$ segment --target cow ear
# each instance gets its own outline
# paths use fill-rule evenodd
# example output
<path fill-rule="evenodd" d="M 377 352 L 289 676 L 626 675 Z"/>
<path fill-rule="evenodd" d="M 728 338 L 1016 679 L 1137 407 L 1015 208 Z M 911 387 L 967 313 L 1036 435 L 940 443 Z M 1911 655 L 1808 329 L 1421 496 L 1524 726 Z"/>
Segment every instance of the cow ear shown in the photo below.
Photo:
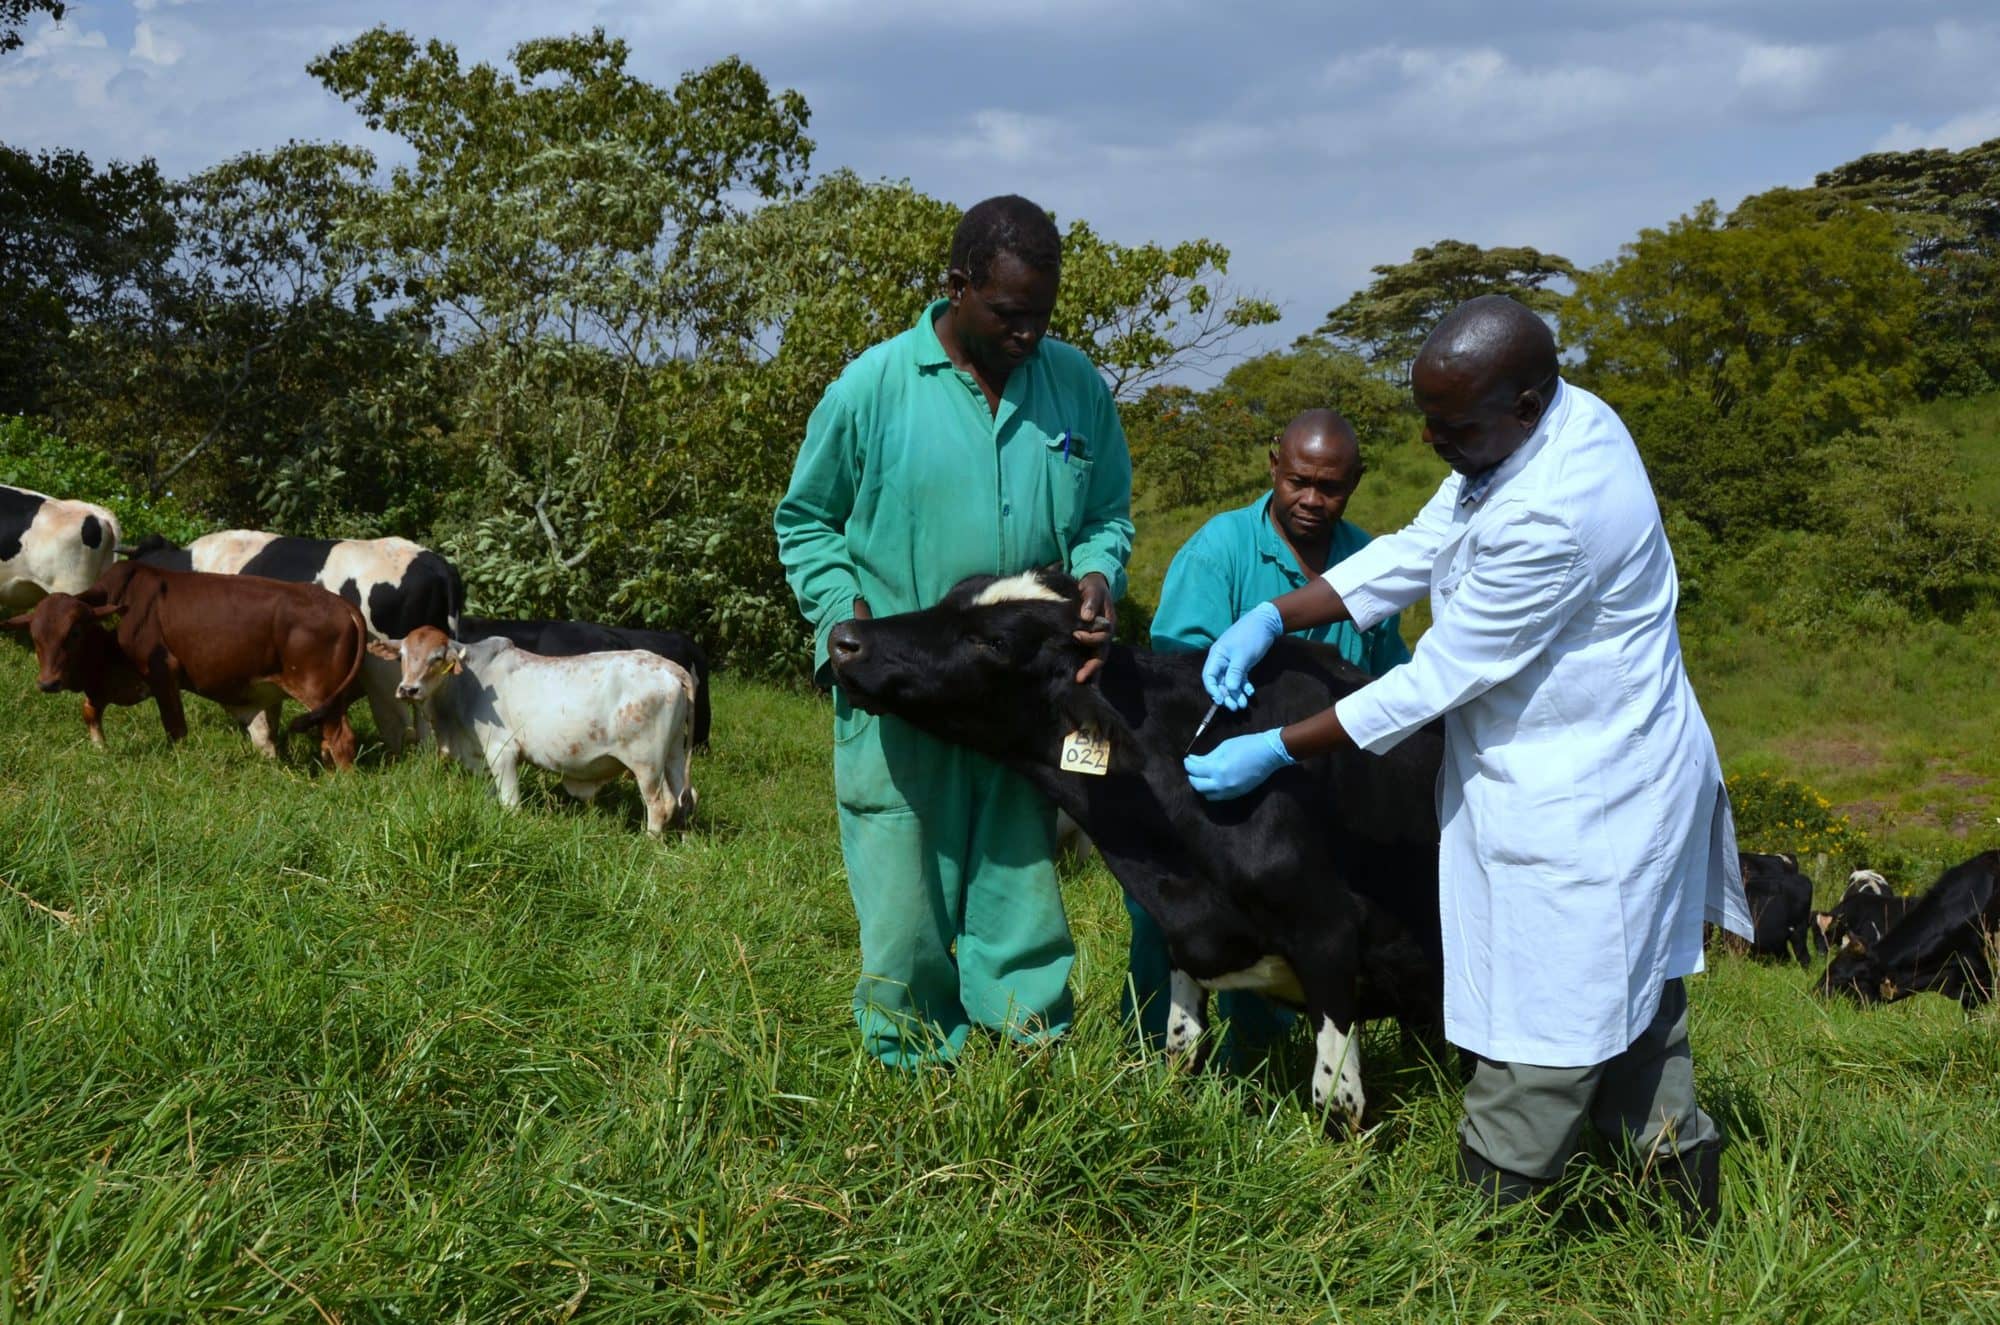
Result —
<path fill-rule="evenodd" d="M 100 620 L 118 614 L 123 610 L 123 606 L 119 604 L 107 604 L 92 608 L 92 616 Z"/>
<path fill-rule="evenodd" d="M 29 628 L 33 613 L 24 613 L 0 622 L 0 629 L 21 630 Z"/>
<path fill-rule="evenodd" d="M 448 646 L 448 655 L 450 662 L 450 672 L 454 675 L 461 673 L 466 652 L 466 648 L 461 644 L 454 642 Z"/>
<path fill-rule="evenodd" d="M 366 646 L 369 653 L 378 658 L 391 661 L 400 661 L 401 653 L 399 643 L 392 643 L 380 640 L 370 639 Z"/>

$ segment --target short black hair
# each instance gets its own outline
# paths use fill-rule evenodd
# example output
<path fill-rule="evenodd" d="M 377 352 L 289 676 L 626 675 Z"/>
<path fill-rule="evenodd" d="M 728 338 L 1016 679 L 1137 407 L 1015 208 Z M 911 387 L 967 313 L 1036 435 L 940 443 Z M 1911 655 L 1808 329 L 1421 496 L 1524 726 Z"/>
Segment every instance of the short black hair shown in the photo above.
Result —
<path fill-rule="evenodd" d="M 993 263 L 1001 254 L 1010 254 L 1035 273 L 1060 273 L 1061 238 L 1052 219 L 1042 207 L 1019 195 L 1002 195 L 981 201 L 966 211 L 955 230 L 949 257 L 949 267 L 964 271 L 975 288 L 986 284 Z"/>

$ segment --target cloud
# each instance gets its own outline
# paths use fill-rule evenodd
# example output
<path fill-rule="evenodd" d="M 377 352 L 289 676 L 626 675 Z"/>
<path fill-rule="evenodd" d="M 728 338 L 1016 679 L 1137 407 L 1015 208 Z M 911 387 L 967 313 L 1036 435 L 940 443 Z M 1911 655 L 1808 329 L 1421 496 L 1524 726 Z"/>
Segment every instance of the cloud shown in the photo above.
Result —
<path fill-rule="evenodd" d="M 184 45 L 173 38 L 165 35 L 150 22 L 142 20 L 135 25 L 131 53 L 134 58 L 148 64 L 164 67 L 175 65 L 185 53 Z"/>
<path fill-rule="evenodd" d="M 2000 137 L 2000 102 L 1992 105 L 1958 115 L 1928 129 L 1900 121 L 1874 141 L 1875 150 L 1906 151 L 1921 148 L 1937 148 L 1960 150 Z"/>

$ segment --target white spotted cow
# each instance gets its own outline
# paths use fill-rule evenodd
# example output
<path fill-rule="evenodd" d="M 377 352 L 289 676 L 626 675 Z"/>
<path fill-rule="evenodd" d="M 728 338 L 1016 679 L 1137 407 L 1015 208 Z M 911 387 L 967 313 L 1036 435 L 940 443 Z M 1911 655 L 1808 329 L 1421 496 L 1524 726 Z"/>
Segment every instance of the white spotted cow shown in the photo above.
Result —
<path fill-rule="evenodd" d="M 406 539 L 336 540 L 300 538 L 250 530 L 226 530 L 206 535 L 181 548 L 153 535 L 141 541 L 133 553 L 134 559 L 166 569 L 250 575 L 298 583 L 314 583 L 358 607 L 373 639 L 393 641 L 426 624 L 456 635 L 465 594 L 457 570 L 440 555 Z M 363 675 L 363 689 L 388 754 L 399 754 L 407 737 L 423 740 L 424 722 L 420 714 L 407 716 L 395 696 L 400 675 L 395 667 L 372 655 Z M 276 720 L 276 713 L 254 717 L 249 727 L 253 742 Z"/>
<path fill-rule="evenodd" d="M 0 616 L 26 611 L 50 593 L 80 594 L 94 583 L 111 564 L 120 536 L 117 520 L 106 508 L 91 503 L 55 498 L 27 489 L 0 485 Z"/>
<path fill-rule="evenodd" d="M 369 646 L 378 656 L 397 660 L 400 670 L 399 698 L 426 708 L 441 752 L 473 770 L 486 769 L 494 777 L 502 805 L 519 805 L 519 764 L 524 761 L 559 775 L 568 794 L 587 803 L 606 784 L 630 771 L 638 781 L 649 833 L 657 834 L 692 814 L 697 797 L 689 782 L 692 706 L 697 684 L 683 667 L 648 651 L 631 650 L 553 657 L 530 653 L 499 637 L 462 645 L 435 628 L 424 625 L 393 645 L 377 642 Z"/>

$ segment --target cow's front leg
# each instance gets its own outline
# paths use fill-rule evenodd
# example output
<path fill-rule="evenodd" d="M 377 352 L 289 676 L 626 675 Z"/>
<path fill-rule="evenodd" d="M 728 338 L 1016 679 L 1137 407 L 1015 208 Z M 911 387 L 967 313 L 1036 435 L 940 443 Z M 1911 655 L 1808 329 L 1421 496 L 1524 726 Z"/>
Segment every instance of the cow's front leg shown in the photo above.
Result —
<path fill-rule="evenodd" d="M 188 727 L 178 684 L 170 670 L 161 669 L 148 681 L 165 730 L 170 742 L 178 743 L 187 737 Z"/>
<path fill-rule="evenodd" d="M 1206 1047 L 1201 1043 L 1206 1027 L 1207 991 L 1189 974 L 1177 968 L 1169 971 L 1169 1002 L 1166 1026 L 1165 1050 L 1169 1057 L 1183 1061 L 1191 1067 L 1199 1067 L 1200 1053 Z"/>
<path fill-rule="evenodd" d="M 498 798 L 503 806 L 511 809 L 519 806 L 522 800 L 519 784 L 519 752 L 514 742 L 509 740 L 502 747 L 488 751 L 488 762 L 495 778 Z"/>
<path fill-rule="evenodd" d="M 106 746 L 101 723 L 104 703 L 96 697 L 87 692 L 82 697 L 82 715 L 90 741 L 97 748 L 102 749 Z"/>
<path fill-rule="evenodd" d="M 1335 1134 L 1336 1120 L 1352 1131 L 1360 1131 L 1364 1104 L 1358 1024 L 1350 1020 L 1344 1028 L 1330 1014 L 1320 1012 L 1316 1014 L 1316 1054 L 1312 1085 L 1312 1100 L 1316 1111 L 1320 1112 L 1329 1135 Z"/>

